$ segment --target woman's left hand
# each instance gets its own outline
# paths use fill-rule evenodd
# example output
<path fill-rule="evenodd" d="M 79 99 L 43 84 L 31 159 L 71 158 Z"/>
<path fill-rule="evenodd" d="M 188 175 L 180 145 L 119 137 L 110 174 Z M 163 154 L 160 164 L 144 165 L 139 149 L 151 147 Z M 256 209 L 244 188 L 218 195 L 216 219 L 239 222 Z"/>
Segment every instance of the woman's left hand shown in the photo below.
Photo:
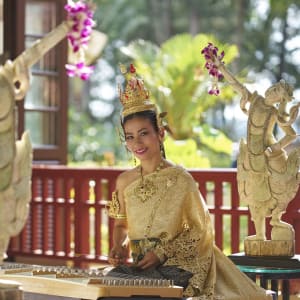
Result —
<path fill-rule="evenodd" d="M 142 260 L 141 260 L 137 263 L 137 267 L 141 268 L 142 269 L 147 269 L 149 268 L 158 266 L 160 263 L 160 261 L 158 257 L 154 252 L 150 251 L 144 255 L 144 256 Z"/>

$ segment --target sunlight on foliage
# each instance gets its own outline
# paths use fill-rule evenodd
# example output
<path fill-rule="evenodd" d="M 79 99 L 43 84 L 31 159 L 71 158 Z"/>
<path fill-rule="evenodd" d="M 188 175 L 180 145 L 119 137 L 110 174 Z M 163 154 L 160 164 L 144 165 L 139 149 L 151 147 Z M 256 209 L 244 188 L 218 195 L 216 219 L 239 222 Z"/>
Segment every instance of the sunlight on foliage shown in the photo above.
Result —
<path fill-rule="evenodd" d="M 166 137 L 164 144 L 165 146 L 167 159 L 168 159 L 177 164 L 187 168 L 194 168 L 198 167 L 205 168 L 210 168 L 210 163 L 208 158 L 204 157 L 201 153 L 197 148 L 196 142 L 192 139 L 188 139 L 180 141 L 178 140 L 176 141 L 169 137 Z"/>
<path fill-rule="evenodd" d="M 233 146 L 233 142 L 221 131 L 213 128 L 206 124 L 201 125 L 203 126 L 194 129 L 195 131 L 199 136 L 201 143 L 201 144 L 205 144 L 207 146 L 212 150 L 219 153 L 224 153 L 230 155 L 232 154 Z"/>
<path fill-rule="evenodd" d="M 143 78 L 150 91 L 152 100 L 157 104 L 161 111 L 168 111 L 167 120 L 173 131 L 173 138 L 181 140 L 191 137 L 193 127 L 199 125 L 202 113 L 213 107 L 220 101 L 227 102 L 232 101 L 233 96 L 233 92 L 225 94 L 228 98 L 214 97 L 207 94 L 210 84 L 210 80 L 204 67 L 205 61 L 200 52 L 208 42 L 212 42 L 221 49 L 225 51 L 226 63 L 230 63 L 238 54 L 237 46 L 231 45 L 223 44 L 210 35 L 200 34 L 193 36 L 189 34 L 178 34 L 168 40 L 159 47 L 149 41 L 139 40 L 133 41 L 126 47 L 122 47 L 122 52 L 132 58 L 138 72 Z"/>
<path fill-rule="evenodd" d="M 222 102 L 231 102 L 233 98 L 233 91 L 221 83 L 222 93 L 219 98 L 208 94 L 211 83 L 205 68 L 205 60 L 200 51 L 210 42 L 225 51 L 226 65 L 239 55 L 236 45 L 223 44 L 211 35 L 199 34 L 195 36 L 185 33 L 174 36 L 163 43 L 160 47 L 149 41 L 141 40 L 135 40 L 126 47 L 120 48 L 123 53 L 132 58 L 139 75 L 143 78 L 147 87 L 150 91 L 151 98 L 158 106 L 160 111 L 168 113 L 166 117 L 168 125 L 172 131 L 172 138 L 177 141 L 168 140 L 168 157 L 175 162 L 191 168 L 219 166 L 230 167 L 230 158 L 232 151 L 232 142 L 221 131 L 217 131 L 206 125 L 205 112 Z"/>

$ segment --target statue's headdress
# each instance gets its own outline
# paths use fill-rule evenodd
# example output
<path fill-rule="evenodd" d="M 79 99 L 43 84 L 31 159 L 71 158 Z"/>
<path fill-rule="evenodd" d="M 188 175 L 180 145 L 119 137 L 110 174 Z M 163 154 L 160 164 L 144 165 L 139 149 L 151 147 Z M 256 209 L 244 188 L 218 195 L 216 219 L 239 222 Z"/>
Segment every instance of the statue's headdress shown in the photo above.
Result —
<path fill-rule="evenodd" d="M 126 117 L 126 116 L 134 113 L 143 111 L 150 110 L 157 112 L 156 105 L 150 101 L 149 92 L 146 88 L 142 79 L 137 77 L 135 67 L 131 64 L 128 71 L 125 65 L 120 65 L 120 69 L 126 80 L 126 84 L 124 92 L 119 86 L 119 93 L 120 101 L 123 107 L 121 114 L 122 118 Z"/>
<path fill-rule="evenodd" d="M 275 93 L 282 97 L 282 99 L 286 102 L 290 102 L 293 98 L 293 87 L 284 80 L 282 78 L 280 81 L 274 84 L 266 90 L 265 95 L 267 97 L 273 92 L 277 92 Z"/>

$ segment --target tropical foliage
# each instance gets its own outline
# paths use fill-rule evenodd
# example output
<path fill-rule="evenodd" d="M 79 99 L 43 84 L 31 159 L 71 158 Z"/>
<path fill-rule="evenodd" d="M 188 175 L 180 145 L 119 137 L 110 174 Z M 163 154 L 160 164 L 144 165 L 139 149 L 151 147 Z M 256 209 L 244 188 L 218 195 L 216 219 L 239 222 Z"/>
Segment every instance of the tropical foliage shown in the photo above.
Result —
<path fill-rule="evenodd" d="M 220 98 L 207 95 L 209 80 L 204 69 L 204 60 L 201 54 L 201 49 L 205 47 L 209 41 L 216 43 L 226 52 L 226 60 L 229 64 L 233 58 L 237 56 L 238 52 L 236 46 L 223 45 L 212 36 L 201 34 L 194 36 L 187 34 L 180 34 L 171 38 L 165 42 L 159 47 L 150 42 L 140 40 L 130 43 L 128 47 L 123 47 L 122 51 L 129 56 L 134 59 L 134 63 L 145 82 L 151 93 L 151 98 L 155 101 L 162 111 L 168 112 L 167 118 L 168 123 L 172 130 L 172 137 L 176 140 L 182 140 L 193 136 L 193 128 L 201 123 L 201 115 L 210 108 L 214 107 Z M 230 101 L 232 98 L 232 94 L 226 98 L 221 100 Z"/>
<path fill-rule="evenodd" d="M 200 52 L 209 39 L 225 51 L 225 62 L 235 74 L 239 74 L 242 81 L 264 88 L 263 83 L 271 84 L 281 78 L 299 88 L 299 45 L 300 21 L 298 17 L 300 10 L 300 3 L 292 0 L 278 1 L 274 0 L 231 0 L 227 1 L 171 0 L 93 0 L 98 6 L 95 15 L 97 22 L 97 29 L 108 35 L 109 41 L 101 58 L 97 61 L 95 73 L 83 88 L 82 96 L 70 100 L 76 114 L 85 120 L 85 128 L 98 128 L 95 136 L 91 137 L 80 129 L 76 117 L 70 121 L 70 132 L 75 134 L 70 139 L 70 159 L 85 159 L 84 151 L 77 150 L 83 148 L 88 153 L 97 140 L 97 158 L 101 159 L 107 151 L 111 151 L 119 161 L 127 160 L 127 156 L 116 136 L 116 127 L 118 127 L 120 107 L 117 93 L 110 97 L 105 87 L 109 86 L 117 91 L 119 70 L 118 63 L 128 63 L 134 60 L 139 71 L 147 82 L 152 94 L 160 108 L 169 112 L 168 121 L 176 139 L 191 141 L 191 149 L 196 145 L 197 156 L 201 156 L 201 164 L 205 165 L 204 160 L 209 161 L 211 166 L 227 166 L 230 149 L 230 140 L 224 140 L 228 137 L 236 142 L 239 138 L 238 129 L 242 128 L 240 120 L 228 119 L 225 112 L 231 101 L 236 101 L 231 90 L 221 87 L 221 97 L 207 96 L 206 91 L 209 87 L 210 82 L 203 68 L 204 62 Z M 97 110 L 103 113 L 96 115 L 91 103 L 96 104 Z M 171 156 L 170 149 L 176 148 L 166 145 L 167 151 Z M 83 155 L 75 156 L 75 152 Z"/>

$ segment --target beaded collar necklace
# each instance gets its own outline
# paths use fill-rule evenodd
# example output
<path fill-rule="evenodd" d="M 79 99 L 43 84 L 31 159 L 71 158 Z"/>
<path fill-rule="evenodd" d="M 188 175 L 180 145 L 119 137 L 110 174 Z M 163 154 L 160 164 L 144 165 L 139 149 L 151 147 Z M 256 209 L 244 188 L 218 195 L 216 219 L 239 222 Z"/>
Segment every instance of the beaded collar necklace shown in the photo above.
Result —
<path fill-rule="evenodd" d="M 144 178 L 142 165 L 141 167 L 141 164 L 139 168 L 140 169 L 140 173 L 141 179 L 139 183 L 135 189 L 135 193 L 138 199 L 143 203 L 150 199 L 157 191 L 157 187 L 154 183 L 153 181 L 148 178 Z M 154 172 L 156 175 L 164 166 L 164 162 L 162 159 L 161 161 L 157 167 Z"/>

